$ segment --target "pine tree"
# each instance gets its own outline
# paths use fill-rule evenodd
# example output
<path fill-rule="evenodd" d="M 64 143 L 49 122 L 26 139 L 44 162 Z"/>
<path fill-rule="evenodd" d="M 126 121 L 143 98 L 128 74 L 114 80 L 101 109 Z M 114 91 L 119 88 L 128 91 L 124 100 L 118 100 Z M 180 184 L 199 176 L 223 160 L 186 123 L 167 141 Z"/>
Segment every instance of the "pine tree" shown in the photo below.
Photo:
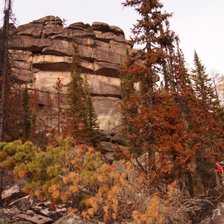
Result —
<path fill-rule="evenodd" d="M 195 67 L 192 71 L 193 87 L 196 95 L 198 99 L 202 100 L 203 103 L 206 108 L 211 111 L 217 110 L 219 107 L 220 109 L 218 97 L 216 92 L 215 88 L 212 83 L 211 78 L 209 78 L 207 72 L 206 74 L 206 69 L 204 65 L 202 63 L 196 51 L 194 53 L 194 65 Z"/>
<path fill-rule="evenodd" d="M 214 187 L 214 183 L 206 181 L 208 177 L 212 180 L 214 179 L 209 172 L 212 166 L 212 163 L 215 159 L 215 155 L 219 147 L 216 147 L 220 144 L 221 146 L 224 142 L 218 136 L 222 135 L 220 131 L 221 131 L 217 124 L 216 119 L 203 101 L 203 100 L 199 98 L 197 93 L 194 89 L 194 82 L 191 81 L 189 73 L 184 64 L 185 64 L 184 56 L 177 42 L 177 59 L 175 67 L 175 79 L 177 90 L 177 94 L 176 99 L 178 104 L 181 111 L 181 116 L 185 121 L 185 126 L 184 128 L 185 132 L 184 137 L 182 140 L 183 149 L 188 154 L 185 154 L 189 156 L 185 163 L 185 167 L 191 167 L 190 169 L 186 169 L 187 180 L 190 194 L 196 196 L 205 194 L 207 188 Z M 204 83 L 205 90 L 208 87 L 205 87 L 206 83 Z"/>
<path fill-rule="evenodd" d="M 26 141 L 29 137 L 31 129 L 31 116 L 30 103 L 30 99 L 28 89 L 26 85 L 22 95 L 23 114 L 23 136 Z"/>
<path fill-rule="evenodd" d="M 174 75 L 176 86 L 176 92 L 180 95 L 181 95 L 185 94 L 186 96 L 190 94 L 190 95 L 194 93 L 193 92 L 190 77 L 189 72 L 185 65 L 185 58 L 183 53 L 179 46 L 179 44 L 177 40 L 176 45 L 177 43 L 176 62 L 174 66 Z"/>
<path fill-rule="evenodd" d="M 123 121 L 124 129 L 123 131 L 129 142 L 131 153 L 135 156 L 133 157 L 139 156 L 143 153 L 142 146 L 143 142 L 141 138 L 139 138 L 140 134 L 140 131 L 138 127 L 136 127 L 135 118 L 137 117 L 138 111 L 138 105 L 136 102 L 140 100 L 139 95 L 136 88 L 135 87 L 136 79 L 138 71 L 141 71 L 141 67 L 138 67 L 132 57 L 127 52 L 127 59 L 125 63 L 121 69 L 120 75 L 121 83 L 121 90 L 122 104 L 121 104 L 123 116 Z"/>
<path fill-rule="evenodd" d="M 9 89 L 10 91 L 9 84 L 10 67 L 9 58 L 9 28 L 10 18 L 12 15 L 12 1 L 10 0 L 7 1 L 5 0 L 3 24 L 3 27 L 1 32 L 0 49 L 0 141 L 1 141 L 5 140 L 5 136 L 6 136 L 5 132 L 7 129 L 6 120 L 7 116 L 7 108 L 9 104 Z M 1 169 L 0 171 L 0 203 L 2 198 L 2 197 L 4 173 Z"/>
<path fill-rule="evenodd" d="M 136 110 L 132 119 L 130 126 L 134 127 L 135 134 L 128 135 L 132 137 L 132 141 L 138 142 L 138 144 L 141 148 L 141 152 L 147 155 L 148 164 L 145 170 L 147 172 L 155 171 L 155 156 L 161 142 L 158 141 L 159 135 L 157 124 L 158 118 L 165 119 L 165 111 L 161 110 L 161 116 L 157 114 L 158 104 L 165 95 L 161 94 L 158 90 L 156 83 L 161 75 L 165 82 L 165 88 L 168 92 L 169 89 L 174 89 L 174 80 L 172 68 L 173 59 L 170 54 L 173 54 L 173 42 L 175 38 L 175 34 L 169 30 L 169 25 L 168 20 L 171 14 L 162 11 L 163 5 L 157 0 L 131 0 L 133 1 L 126 0 L 123 6 L 129 6 L 134 8 L 140 16 L 140 18 L 132 31 L 134 36 L 133 39 L 134 43 L 140 45 L 141 49 L 136 54 L 133 58 L 134 62 L 132 68 L 135 73 L 134 83 L 140 83 L 140 90 L 136 96 L 131 99 L 129 99 L 126 105 L 131 105 L 136 104 Z"/>
<path fill-rule="evenodd" d="M 133 141 L 141 141 L 139 145 L 144 158 L 144 162 L 139 161 L 138 154 L 134 155 L 139 166 L 145 173 L 148 181 L 151 182 L 150 187 L 157 187 L 162 183 L 167 183 L 172 180 L 177 179 L 187 183 L 191 194 L 204 194 L 205 190 L 202 183 L 205 178 L 201 179 L 198 170 L 202 167 L 198 162 L 203 160 L 211 167 L 212 161 L 215 157 L 211 154 L 216 152 L 219 144 L 222 145 L 220 139 L 215 138 L 220 143 L 216 144 L 209 133 L 209 125 L 215 132 L 220 134 L 220 129 L 216 129 L 213 118 L 205 111 L 194 93 L 188 70 L 186 69 L 184 56 L 179 46 L 179 41 L 175 34 L 169 30 L 168 21 L 170 14 L 162 12 L 162 4 L 157 0 L 127 0 L 123 5 L 133 7 L 141 16 L 133 30 L 134 38 L 134 43 L 142 45 L 142 49 L 132 57 L 133 63 L 127 65 L 123 72 L 124 76 L 122 81 L 124 86 L 129 82 L 130 92 L 126 87 L 123 99 L 124 108 L 126 116 L 129 112 L 130 107 L 135 109 L 132 119 L 126 122 L 136 130 L 135 134 L 129 132 L 129 138 Z M 160 91 L 156 85 L 156 76 L 161 76 L 164 80 L 164 87 Z M 132 92 L 134 83 L 140 83 L 140 91 Z M 132 95 L 132 98 L 127 98 L 128 94 Z M 208 119 L 207 124 L 204 118 Z"/>
<path fill-rule="evenodd" d="M 72 133 L 79 141 L 92 144 L 96 146 L 99 140 L 100 135 L 99 132 L 99 126 L 96 114 L 93 106 L 91 97 L 89 91 L 87 81 L 82 79 L 80 73 L 79 58 L 77 49 L 73 57 L 71 77 L 71 81 L 69 86 L 69 90 L 70 116 L 72 120 L 70 125 L 70 129 Z M 72 123 L 72 128 L 71 126 Z"/>
<path fill-rule="evenodd" d="M 93 146 L 97 147 L 97 143 L 98 144 L 100 139 L 99 124 L 97 118 L 97 116 L 95 110 L 93 106 L 92 99 L 90 95 L 89 88 L 86 77 L 85 76 L 84 83 L 84 89 L 86 97 L 86 116 L 84 122 L 86 129 L 88 142 L 90 142 Z"/>
<path fill-rule="evenodd" d="M 55 88 L 57 96 L 57 110 L 58 108 L 57 115 L 57 131 L 59 135 L 61 134 L 62 118 L 62 91 L 63 85 L 60 78 L 58 78 L 56 82 L 56 84 L 54 88 Z"/>
<path fill-rule="evenodd" d="M 8 104 L 8 100 L 10 87 L 9 81 L 10 81 L 10 73 L 9 52 L 9 28 L 10 18 L 12 15 L 12 1 L 10 0 L 9 1 L 5 1 L 4 15 L 4 19 L 2 31 L 1 50 L 0 55 L 0 73 L 1 77 L 0 84 L 1 97 L 0 108 L 0 141 L 4 140 L 6 128 L 6 116 Z"/>
<path fill-rule="evenodd" d="M 223 144 L 222 136 L 224 135 L 223 130 L 223 123 L 222 116 L 223 110 L 221 106 L 219 101 L 217 92 L 214 86 L 210 77 L 206 72 L 206 68 L 202 63 L 196 51 L 195 50 L 194 57 L 194 69 L 192 69 L 193 88 L 202 110 L 204 114 L 204 121 L 209 128 L 206 133 L 204 128 L 204 134 L 208 140 L 205 144 L 204 148 L 208 147 L 212 148 L 214 152 L 218 153 L 222 157 L 224 156 L 220 153 L 217 146 Z"/>
<path fill-rule="evenodd" d="M 167 28 L 167 21 L 171 14 L 163 12 L 161 10 L 163 6 L 158 0 L 130 0 L 132 1 L 126 0 L 123 6 L 129 6 L 134 8 L 140 16 L 140 18 L 137 23 L 134 27 L 132 31 L 133 35 L 134 35 L 133 39 L 134 43 L 140 45 L 141 49 L 139 52 L 139 58 L 143 61 L 145 69 L 144 74 L 140 77 L 141 92 L 146 95 L 142 97 L 145 98 L 145 104 L 151 105 L 152 101 L 151 94 L 156 87 L 155 83 L 158 79 L 158 75 L 163 74 L 166 65 L 164 64 L 167 58 L 166 51 L 166 47 L 171 44 L 172 44 L 171 33 L 163 31 Z M 166 85 L 167 85 L 168 79 L 167 79 Z"/>
<path fill-rule="evenodd" d="M 69 133 L 70 134 L 75 137 L 77 141 L 86 141 L 86 134 L 84 122 L 86 117 L 86 109 L 85 104 L 86 98 L 83 86 L 83 81 L 80 75 L 79 57 L 76 49 L 75 47 L 75 52 L 73 56 L 71 72 L 71 80 L 69 84 L 69 94 L 68 92 L 69 100 L 68 98 L 69 104 L 69 111 L 68 116 L 70 117 L 70 121 L 67 122 L 68 124 L 66 128 Z"/>

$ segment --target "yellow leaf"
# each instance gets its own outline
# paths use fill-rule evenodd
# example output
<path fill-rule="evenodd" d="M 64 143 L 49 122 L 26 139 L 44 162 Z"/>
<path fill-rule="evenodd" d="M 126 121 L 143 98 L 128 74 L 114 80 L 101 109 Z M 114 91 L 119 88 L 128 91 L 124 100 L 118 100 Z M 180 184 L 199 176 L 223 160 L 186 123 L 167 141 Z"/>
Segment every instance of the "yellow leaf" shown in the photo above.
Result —
<path fill-rule="evenodd" d="M 24 178 L 27 172 L 24 170 L 19 170 L 17 173 L 18 178 L 22 179 L 23 178 Z"/>
<path fill-rule="evenodd" d="M 78 175 L 77 174 L 76 172 L 71 172 L 70 174 L 69 172 L 68 178 L 71 179 L 76 179 Z"/>
<path fill-rule="evenodd" d="M 7 155 L 7 153 L 2 151 L 0 153 L 0 160 L 2 160 L 6 159 Z"/>
<path fill-rule="evenodd" d="M 83 211 L 82 214 L 83 217 L 87 219 L 90 219 L 90 217 L 88 213 L 89 212 Z"/>
<path fill-rule="evenodd" d="M 40 190 L 36 190 L 34 194 L 36 196 L 39 198 L 42 193 Z"/>
<path fill-rule="evenodd" d="M 4 160 L 4 161 L 0 163 L 0 168 L 3 169 L 9 168 L 13 167 L 13 163 L 12 162 L 8 160 Z"/>
<path fill-rule="evenodd" d="M 65 185 L 66 184 L 69 182 L 69 178 L 68 177 L 64 177 L 62 178 Z"/>
<path fill-rule="evenodd" d="M 114 193 L 112 194 L 117 194 L 119 192 L 120 188 L 117 186 L 113 186 L 111 189 L 111 191 Z"/>
<path fill-rule="evenodd" d="M 116 220 L 117 217 L 116 213 L 112 213 L 112 216 L 113 220 Z"/>
<path fill-rule="evenodd" d="M 117 203 L 113 203 L 111 207 L 112 207 L 113 211 L 116 212 L 118 211 L 118 202 L 115 198 L 116 202 Z"/>
<path fill-rule="evenodd" d="M 103 182 L 104 181 L 104 177 L 101 175 L 99 175 L 98 174 L 97 179 L 99 182 Z"/>
<path fill-rule="evenodd" d="M 60 196 L 63 203 L 65 203 L 70 199 L 71 195 L 70 193 L 66 192 L 62 192 Z"/>
<path fill-rule="evenodd" d="M 94 209 L 93 208 L 89 208 L 87 211 L 87 212 L 91 218 L 92 216 L 93 218 L 94 213 Z"/>
<path fill-rule="evenodd" d="M 71 208 L 71 207 L 67 209 L 67 214 L 69 214 L 73 213 L 73 214 L 78 212 L 79 211 L 75 208 Z"/>
<path fill-rule="evenodd" d="M 59 198 L 60 194 L 59 190 L 55 190 L 57 191 L 52 192 L 52 198 L 57 199 Z"/>
<path fill-rule="evenodd" d="M 58 185 L 54 184 L 55 185 L 51 185 L 48 190 L 49 193 L 51 193 L 57 190 L 58 189 Z"/>
<path fill-rule="evenodd" d="M 108 214 L 109 210 L 108 212 L 109 208 L 108 206 L 103 206 L 103 211 L 104 209 L 105 214 Z"/>
<path fill-rule="evenodd" d="M 73 186 L 69 186 L 69 191 L 73 193 L 76 193 L 78 190 L 79 189 L 78 186 L 72 185 Z"/>
<path fill-rule="evenodd" d="M 133 211 L 132 216 L 134 221 L 138 223 L 139 223 L 140 219 L 140 215 L 138 211 Z"/>
<path fill-rule="evenodd" d="M 44 192 L 47 192 L 49 188 L 49 186 L 47 184 L 43 186 L 42 189 Z"/>
<path fill-rule="evenodd" d="M 97 202 L 96 198 L 89 198 L 87 202 L 87 204 L 93 208 L 95 212 L 98 210 L 98 200 Z"/>

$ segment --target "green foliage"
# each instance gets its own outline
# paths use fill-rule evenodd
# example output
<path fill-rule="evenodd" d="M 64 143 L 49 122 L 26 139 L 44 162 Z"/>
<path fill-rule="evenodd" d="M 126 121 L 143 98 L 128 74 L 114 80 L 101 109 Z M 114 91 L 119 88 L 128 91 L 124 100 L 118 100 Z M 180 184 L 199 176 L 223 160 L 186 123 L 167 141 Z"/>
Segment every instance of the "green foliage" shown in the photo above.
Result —
<path fill-rule="evenodd" d="M 209 78 L 207 73 L 205 67 L 200 60 L 198 55 L 196 51 L 194 53 L 194 64 L 195 68 L 192 70 L 193 74 L 192 77 L 193 81 L 193 85 L 194 91 L 198 99 L 202 100 L 203 103 L 206 109 L 210 111 L 217 111 L 220 107 L 219 101 L 218 98 L 217 93 L 214 86 L 212 85 L 211 78 Z"/>
<path fill-rule="evenodd" d="M 29 142 L 22 143 L 21 141 L 16 141 L 4 144 L 0 152 L 0 167 L 3 169 L 13 169 L 14 174 L 20 178 L 26 178 L 27 182 L 24 189 L 29 189 L 34 191 L 40 188 L 44 185 L 53 183 L 58 182 L 60 183 L 61 179 L 60 175 L 63 175 L 67 171 L 68 173 L 68 167 L 65 166 L 69 164 L 64 162 L 68 159 L 67 155 L 69 150 L 71 150 L 72 142 L 70 139 L 58 139 L 58 147 L 47 147 L 46 149 L 42 150 L 36 147 L 33 143 Z M 30 192 L 33 197 L 34 195 Z"/>
<path fill-rule="evenodd" d="M 3 151 L 5 152 L 10 156 L 15 154 L 18 148 L 21 144 L 21 141 L 20 140 L 16 140 L 18 141 L 11 142 L 7 144 L 3 147 Z"/>
<path fill-rule="evenodd" d="M 82 79 L 80 75 L 79 60 L 79 58 L 77 52 L 73 55 L 72 68 L 71 77 L 71 81 L 69 86 L 70 104 L 70 108 L 73 113 L 78 113 L 78 115 L 81 119 L 83 117 L 81 112 L 82 112 L 83 105 L 84 99 L 82 99 L 86 96 L 84 96 L 83 83 Z"/>
<path fill-rule="evenodd" d="M 32 116 L 30 108 L 30 99 L 27 86 L 25 86 L 25 88 L 22 94 L 22 99 L 23 113 L 24 117 L 23 115 L 23 135 L 25 140 L 27 140 L 30 134 L 31 128 L 32 117 L 30 116 Z"/>
<path fill-rule="evenodd" d="M 72 135 L 78 140 L 82 142 L 93 144 L 95 147 L 100 137 L 99 129 L 99 125 L 97 120 L 97 116 L 94 109 L 92 102 L 91 96 L 90 96 L 88 84 L 86 78 L 85 78 L 84 82 L 80 75 L 79 64 L 79 58 L 77 52 L 76 52 L 73 57 L 71 80 L 69 88 L 70 115 L 72 120 L 72 127 L 70 127 Z"/>
<path fill-rule="evenodd" d="M 195 66 L 192 85 L 188 71 L 185 66 L 184 56 L 179 46 L 179 41 L 175 34 L 169 28 L 169 20 L 170 14 L 162 11 L 162 5 L 159 0 L 150 1 L 138 0 L 126 0 L 124 5 L 133 7 L 141 16 L 133 30 L 134 43 L 142 45 L 142 49 L 132 55 L 127 55 L 127 61 L 121 72 L 121 84 L 122 106 L 124 117 L 125 134 L 128 138 L 130 153 L 124 156 L 132 162 L 120 161 L 107 165 L 102 154 L 86 144 L 91 144 L 97 148 L 100 138 L 98 121 L 93 105 L 86 77 L 82 79 L 78 53 L 75 49 L 72 62 L 71 81 L 69 85 L 69 110 L 66 125 L 61 125 L 61 114 L 60 95 L 62 91 L 62 86 L 60 80 L 55 84 L 58 95 L 58 134 L 64 126 L 69 135 L 75 138 L 76 142 L 69 138 L 58 138 L 54 146 L 38 148 L 31 142 L 16 141 L 7 143 L 0 141 L 0 169 L 11 169 L 17 177 L 22 179 L 23 189 L 33 198 L 37 198 L 41 200 L 51 200 L 52 204 L 63 203 L 72 208 L 87 218 L 96 217 L 107 223 L 133 221 L 137 223 L 167 223 L 171 220 L 176 223 L 188 223 L 190 210 L 198 211 L 200 206 L 195 202 L 197 208 L 190 208 L 194 204 L 187 195 L 196 196 L 205 196 L 207 190 L 214 187 L 214 171 L 212 165 L 214 161 L 223 157 L 224 136 L 223 131 L 223 120 L 214 112 L 219 105 L 209 78 L 196 52 L 194 60 Z M 30 97 L 26 86 L 22 95 L 22 99 L 16 94 L 12 96 L 13 102 L 22 101 L 22 106 L 19 111 L 24 116 L 12 116 L 11 123 L 7 131 L 12 133 L 13 137 L 22 133 L 24 139 L 28 139 L 35 118 L 30 107 Z M 164 86 L 159 89 L 157 85 L 159 76 L 163 78 Z M 189 187 L 183 194 L 179 188 L 180 183 Z M 120 159 L 120 153 L 116 152 L 116 156 Z M 223 116 L 223 111 L 217 110 Z M 15 126 L 20 126 L 16 129 L 11 129 Z"/>
<path fill-rule="evenodd" d="M 0 165 L 1 168 L 13 169 L 14 174 L 19 178 L 25 180 L 23 190 L 28 193 L 34 198 L 36 197 L 41 200 L 51 200 L 53 204 L 58 203 L 67 203 L 67 205 L 80 210 L 85 217 L 90 217 L 99 212 L 102 213 L 102 217 L 107 221 L 112 220 L 110 219 L 116 220 L 116 213 L 118 213 L 118 203 L 119 193 L 126 182 L 125 179 L 127 173 L 124 169 L 122 173 L 115 167 L 104 163 L 103 155 L 88 146 L 84 145 L 73 146 L 73 140 L 69 138 L 65 139 L 61 138 L 57 140 L 57 146 L 55 147 L 50 146 L 43 150 L 36 147 L 30 142 L 27 142 L 23 144 L 19 141 L 8 143 L 3 147 L 1 153 L 5 151 L 11 154 L 3 155 Z M 110 209 L 114 213 L 113 218 L 110 213 Z"/>
<path fill-rule="evenodd" d="M 86 105 L 85 103 L 86 99 L 86 95 L 83 86 L 83 81 L 80 75 L 79 58 L 77 52 L 73 55 L 72 69 L 71 76 L 71 81 L 69 85 L 69 104 L 70 106 L 69 111 L 69 115 L 71 118 L 71 120 L 66 128 L 67 129 L 68 129 L 71 135 L 75 137 L 77 141 L 84 142 L 86 141 L 86 132 L 85 128 L 84 123 L 86 119 Z"/>
<path fill-rule="evenodd" d="M 63 124 L 62 123 L 62 117 L 63 119 L 62 113 L 63 115 L 62 110 L 62 97 L 63 85 L 60 78 L 58 78 L 56 83 L 54 87 L 55 91 L 56 89 L 57 95 L 57 106 L 58 110 L 57 115 L 57 131 L 60 136 L 61 133 L 61 128 Z"/>
<path fill-rule="evenodd" d="M 29 141 L 23 144 L 19 141 L 7 143 L 1 148 L 2 152 L 4 147 L 10 152 L 6 160 L 1 160 L 0 164 L 1 168 L 4 161 L 5 161 L 5 168 L 12 169 L 17 177 L 23 180 L 21 183 L 25 192 L 29 193 L 32 198 L 37 198 L 40 200 L 50 200 L 54 206 L 57 203 L 64 203 L 73 210 L 81 214 L 86 218 L 96 217 L 106 223 L 121 222 L 132 222 L 133 220 L 137 223 L 165 223 L 171 219 L 178 223 L 184 223 L 189 218 L 188 214 L 189 210 L 194 210 L 189 206 L 194 206 L 194 202 L 185 203 L 190 199 L 180 191 L 176 182 L 169 184 L 166 194 L 150 194 L 148 186 L 145 181 L 144 175 L 132 166 L 130 162 L 121 161 L 111 164 L 105 163 L 103 155 L 87 145 L 78 145 L 74 146 L 73 140 L 69 138 L 59 138 L 57 141 L 57 146 L 50 146 L 45 149 L 38 148 Z M 175 207 L 175 212 L 172 211 Z"/>
<path fill-rule="evenodd" d="M 101 136 L 99 130 L 99 123 L 97 119 L 97 114 L 96 116 L 95 110 L 93 106 L 92 99 L 89 92 L 89 87 L 87 81 L 87 80 L 85 77 L 84 83 L 84 87 L 86 98 L 86 115 L 84 120 L 84 124 L 86 129 L 88 141 L 96 147 L 98 143 Z"/>
<path fill-rule="evenodd" d="M 134 86 L 135 82 L 134 76 L 136 75 L 137 68 L 136 64 L 134 64 L 130 56 L 131 55 L 127 55 L 127 60 L 121 71 L 120 80 L 121 78 L 121 83 L 122 109 L 123 115 L 124 135 L 129 139 L 129 143 L 131 146 L 131 150 L 134 156 L 140 156 L 143 152 L 142 148 L 143 140 L 143 139 L 139 137 L 140 135 L 140 129 L 133 124 L 136 117 L 138 113 L 138 104 L 136 104 L 136 101 L 140 101 L 137 91 Z"/>
<path fill-rule="evenodd" d="M 31 160 L 36 150 L 36 148 L 31 142 L 27 142 L 23 144 L 21 144 L 23 143 L 19 140 L 16 141 L 7 143 L 1 143 L 0 152 L 0 167 L 3 169 L 9 169 L 14 168 L 18 165 L 26 163 Z"/>

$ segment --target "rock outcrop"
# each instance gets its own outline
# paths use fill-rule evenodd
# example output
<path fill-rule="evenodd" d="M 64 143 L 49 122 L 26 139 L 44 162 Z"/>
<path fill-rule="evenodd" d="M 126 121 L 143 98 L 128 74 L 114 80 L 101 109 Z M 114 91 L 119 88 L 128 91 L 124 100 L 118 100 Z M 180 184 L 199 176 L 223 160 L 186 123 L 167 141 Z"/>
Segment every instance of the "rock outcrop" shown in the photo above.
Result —
<path fill-rule="evenodd" d="M 216 206 L 218 207 L 214 209 L 212 215 L 209 217 L 208 217 L 201 222 L 199 223 L 202 224 L 223 224 L 224 222 L 224 203 L 222 202 L 221 202 Z"/>
<path fill-rule="evenodd" d="M 63 217 L 55 222 L 55 224 L 105 224 L 101 222 L 100 221 L 92 220 L 87 220 L 80 217 L 74 214 L 70 214 L 68 215 Z"/>
<path fill-rule="evenodd" d="M 28 195 L 21 197 L 22 193 L 18 185 L 15 185 L 2 192 L 4 196 L 3 201 L 4 206 L 0 206 L 0 224 L 8 224 L 12 223 L 17 224 L 48 224 L 52 223 L 59 224 L 105 224 L 101 222 L 96 220 L 87 220 L 80 216 L 70 213 L 68 215 L 68 208 L 64 205 L 58 205 L 53 208 L 50 201 L 46 201 L 38 202 L 38 200 L 33 200 Z"/>
<path fill-rule="evenodd" d="M 63 22 L 59 17 L 51 16 L 46 17 L 39 19 L 27 24 L 20 26 L 13 30 L 13 39 L 10 44 L 10 51 L 14 61 L 12 71 L 18 77 L 19 81 L 29 83 L 29 85 L 42 91 L 54 93 L 55 91 L 54 87 L 59 77 L 64 85 L 68 84 L 70 79 L 70 70 L 72 59 L 74 52 L 74 44 L 77 46 L 79 55 L 82 72 L 82 76 L 86 76 L 90 86 L 90 90 L 93 97 L 93 101 L 100 123 L 102 129 L 108 130 L 119 124 L 121 114 L 118 105 L 120 97 L 120 89 L 119 70 L 120 66 L 124 61 L 126 57 L 127 51 L 131 51 L 132 47 L 129 41 L 125 40 L 124 32 L 118 27 L 99 22 L 95 22 L 91 25 L 80 22 L 73 23 L 66 27 L 63 26 Z"/>

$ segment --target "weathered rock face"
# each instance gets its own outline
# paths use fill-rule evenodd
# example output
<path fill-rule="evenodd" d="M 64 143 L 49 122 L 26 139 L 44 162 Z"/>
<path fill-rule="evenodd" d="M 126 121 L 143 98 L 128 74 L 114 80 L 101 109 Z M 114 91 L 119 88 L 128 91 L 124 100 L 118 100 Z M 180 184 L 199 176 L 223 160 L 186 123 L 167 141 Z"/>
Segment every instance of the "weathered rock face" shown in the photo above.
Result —
<path fill-rule="evenodd" d="M 218 204 L 216 209 L 213 210 L 212 216 L 207 218 L 201 222 L 199 223 L 202 224 L 223 224 L 224 222 L 224 203 L 222 202 Z"/>
<path fill-rule="evenodd" d="M 98 221 L 92 220 L 87 220 L 82 218 L 78 216 L 73 214 L 69 214 L 69 215 L 63 217 L 55 222 L 55 224 L 105 224 L 103 223 Z"/>
<path fill-rule="evenodd" d="M 118 104 L 120 96 L 120 89 L 119 70 L 120 66 L 125 60 L 127 51 L 131 51 L 132 45 L 125 39 L 124 32 L 118 27 L 109 25 L 105 23 L 95 22 L 91 25 L 80 22 L 71 24 L 64 28 L 62 20 L 58 17 L 52 16 L 48 16 L 18 27 L 13 34 L 13 39 L 10 45 L 12 56 L 14 60 L 12 72 L 18 77 L 20 81 L 29 83 L 32 87 L 37 88 L 43 91 L 55 92 L 54 85 L 59 77 L 64 85 L 68 84 L 70 80 L 70 70 L 72 59 L 74 52 L 74 44 L 78 45 L 78 50 L 81 61 L 82 75 L 87 77 L 90 85 L 90 90 L 93 96 L 93 100 L 99 119 L 101 128 L 107 130 L 117 125 L 121 116 Z"/>

